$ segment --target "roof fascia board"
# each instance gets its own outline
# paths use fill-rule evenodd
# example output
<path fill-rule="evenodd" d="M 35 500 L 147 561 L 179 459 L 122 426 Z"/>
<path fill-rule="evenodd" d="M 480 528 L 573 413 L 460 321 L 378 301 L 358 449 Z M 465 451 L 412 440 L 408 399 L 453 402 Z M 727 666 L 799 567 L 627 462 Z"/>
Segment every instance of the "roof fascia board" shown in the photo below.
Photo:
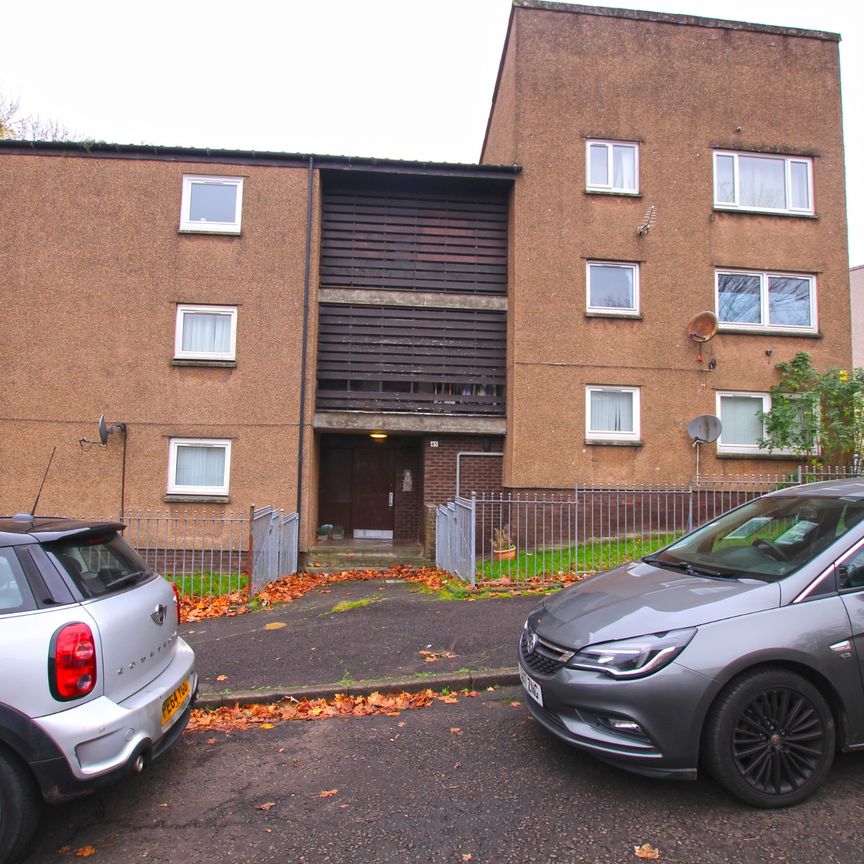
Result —
<path fill-rule="evenodd" d="M 468 176 L 478 178 L 505 179 L 519 172 L 520 166 L 504 166 L 425 162 L 367 157 L 320 156 L 322 155 L 177 147 L 167 147 L 152 145 L 130 145 L 82 142 L 46 142 L 3 140 L 0 144 L 0 153 L 48 156 L 178 162 L 308 168 L 310 158 L 315 167 L 322 170 L 386 173 L 423 174 L 438 176 Z"/>
<path fill-rule="evenodd" d="M 828 32 L 770 25 L 755 24 L 744 22 L 667 13 L 589 6 L 558 2 L 554 0 L 513 0 L 513 6 L 519 8 L 638 20 L 687 26 L 757 32 L 803 38 L 807 38 L 839 42 L 841 38 L 840 34 Z"/>

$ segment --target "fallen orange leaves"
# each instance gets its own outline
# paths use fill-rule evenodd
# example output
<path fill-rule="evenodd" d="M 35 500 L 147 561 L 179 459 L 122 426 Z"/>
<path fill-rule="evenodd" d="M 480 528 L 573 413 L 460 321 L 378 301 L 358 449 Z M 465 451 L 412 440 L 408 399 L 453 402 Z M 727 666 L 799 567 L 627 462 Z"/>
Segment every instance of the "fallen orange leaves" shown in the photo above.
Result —
<path fill-rule="evenodd" d="M 270 583 L 255 596 L 256 600 L 264 606 L 280 603 L 288 603 L 302 596 L 309 591 L 331 583 L 347 581 L 364 581 L 380 579 L 394 579 L 424 585 L 432 590 L 441 589 L 452 577 L 445 571 L 430 567 L 414 567 L 397 563 L 387 570 L 369 569 L 353 569 L 327 574 L 299 572 Z M 243 592 L 236 592 L 218 597 L 181 597 L 180 621 L 192 622 L 214 617 L 235 616 L 248 613 L 251 609 L 246 605 L 247 599 Z"/>
<path fill-rule="evenodd" d="M 321 798 L 332 797 L 338 793 L 338 789 L 331 789 L 333 790 L 328 790 L 320 792 L 317 797 Z"/>
<path fill-rule="evenodd" d="M 93 855 L 96 851 L 95 847 L 91 845 L 87 845 L 78 849 L 74 852 L 75 856 L 80 857 L 89 857 Z"/>
<path fill-rule="evenodd" d="M 660 855 L 660 851 L 648 843 L 646 843 L 640 846 L 634 846 L 634 852 L 636 856 L 642 859 L 659 859 Z"/>
<path fill-rule="evenodd" d="M 250 612 L 249 608 L 245 605 L 246 599 L 242 592 L 236 592 L 218 597 L 200 597 L 180 596 L 180 620 L 184 622 L 192 622 L 215 617 L 236 616 Z"/>
<path fill-rule="evenodd" d="M 214 710 L 196 709 L 192 711 L 187 729 L 191 731 L 228 731 L 254 728 L 269 729 L 276 723 L 292 720 L 311 720 L 378 715 L 398 716 L 400 712 L 428 707 L 438 701 L 450 703 L 458 701 L 458 697 L 453 694 L 443 695 L 427 689 L 416 693 L 396 692 L 385 694 L 376 691 L 368 696 L 337 694 L 331 699 L 288 699 L 276 703 L 224 706 Z M 476 691 L 465 691 L 461 695 L 469 697 L 478 695 Z"/>
<path fill-rule="evenodd" d="M 418 652 L 421 656 L 424 656 L 424 662 L 429 663 L 437 662 L 442 659 L 452 659 L 458 656 L 454 653 L 449 651 L 436 652 L 428 650 L 422 650 Z"/>
<path fill-rule="evenodd" d="M 310 573 L 302 572 L 288 576 L 267 585 L 256 597 L 261 602 L 266 605 L 289 602 L 318 587 L 336 582 L 351 581 L 366 581 L 380 579 L 394 579 L 424 585 L 433 590 L 437 590 L 444 586 L 452 577 L 445 571 L 430 567 L 413 567 L 406 565 L 396 564 L 385 570 L 369 568 L 348 570 L 327 574 Z"/>
<path fill-rule="evenodd" d="M 284 577 L 265 586 L 253 599 L 264 606 L 289 603 L 314 589 L 337 582 L 389 579 L 421 584 L 434 591 L 443 588 L 455 578 L 446 571 L 433 567 L 418 567 L 395 563 L 388 570 L 372 569 L 351 569 L 326 574 L 301 572 Z M 218 597 L 180 597 L 180 621 L 193 622 L 210 618 L 241 615 L 252 611 L 245 593 L 240 591 Z M 493 582 L 479 581 L 477 587 L 490 592 L 502 591 L 511 596 L 533 594 L 585 579 L 594 573 L 576 573 L 559 571 L 558 573 L 533 576 L 515 581 L 506 575 Z M 271 624 L 267 629 L 275 629 L 285 625 Z M 469 602 L 476 598 L 468 597 Z"/>

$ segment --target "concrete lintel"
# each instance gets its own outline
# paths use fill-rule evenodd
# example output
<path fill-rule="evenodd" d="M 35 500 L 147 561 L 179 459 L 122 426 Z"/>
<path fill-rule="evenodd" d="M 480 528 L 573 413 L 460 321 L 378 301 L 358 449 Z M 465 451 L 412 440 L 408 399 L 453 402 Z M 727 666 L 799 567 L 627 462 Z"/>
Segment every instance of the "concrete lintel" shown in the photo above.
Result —
<path fill-rule="evenodd" d="M 390 413 L 343 412 L 316 412 L 313 419 L 314 428 L 320 430 L 335 430 L 351 432 L 380 430 L 392 433 L 409 432 L 441 434 L 447 433 L 495 436 L 506 434 L 506 419 L 500 418 L 448 415 L 397 414 Z"/>
<path fill-rule="evenodd" d="M 318 290 L 319 303 L 328 303 L 362 305 L 379 305 L 407 307 L 495 310 L 507 311 L 507 297 L 496 296 L 404 291 L 326 288 Z"/>

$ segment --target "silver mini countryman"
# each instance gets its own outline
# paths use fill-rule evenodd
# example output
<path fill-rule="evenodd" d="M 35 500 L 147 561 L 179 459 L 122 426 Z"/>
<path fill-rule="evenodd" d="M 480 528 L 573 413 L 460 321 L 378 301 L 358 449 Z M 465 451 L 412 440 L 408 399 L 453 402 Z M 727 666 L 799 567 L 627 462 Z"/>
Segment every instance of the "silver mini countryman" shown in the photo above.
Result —
<path fill-rule="evenodd" d="M 0 863 L 20 858 L 36 825 L 41 799 L 57 803 L 144 767 L 174 743 L 186 725 L 197 688 L 193 651 L 178 635 L 178 599 L 173 586 L 147 569 L 140 557 L 121 537 L 122 524 L 38 517 L 25 514 L 0 519 L 0 643 L 5 661 L 0 681 Z"/>

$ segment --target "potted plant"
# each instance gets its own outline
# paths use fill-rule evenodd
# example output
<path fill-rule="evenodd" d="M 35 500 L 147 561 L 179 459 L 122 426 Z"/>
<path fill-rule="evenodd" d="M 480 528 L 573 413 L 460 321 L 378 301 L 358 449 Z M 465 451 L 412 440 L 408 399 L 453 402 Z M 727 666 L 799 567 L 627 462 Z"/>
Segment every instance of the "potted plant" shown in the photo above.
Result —
<path fill-rule="evenodd" d="M 319 541 L 327 539 L 329 536 L 334 526 L 329 523 L 325 523 L 318 526 L 316 530 L 316 536 Z"/>
<path fill-rule="evenodd" d="M 339 540 L 343 539 L 345 535 L 343 526 L 338 523 L 334 523 L 331 530 L 330 534 L 331 538 L 335 540 Z"/>
<path fill-rule="evenodd" d="M 516 556 L 516 547 L 511 538 L 509 524 L 493 529 L 492 542 L 492 554 L 493 560 L 513 560 Z"/>

